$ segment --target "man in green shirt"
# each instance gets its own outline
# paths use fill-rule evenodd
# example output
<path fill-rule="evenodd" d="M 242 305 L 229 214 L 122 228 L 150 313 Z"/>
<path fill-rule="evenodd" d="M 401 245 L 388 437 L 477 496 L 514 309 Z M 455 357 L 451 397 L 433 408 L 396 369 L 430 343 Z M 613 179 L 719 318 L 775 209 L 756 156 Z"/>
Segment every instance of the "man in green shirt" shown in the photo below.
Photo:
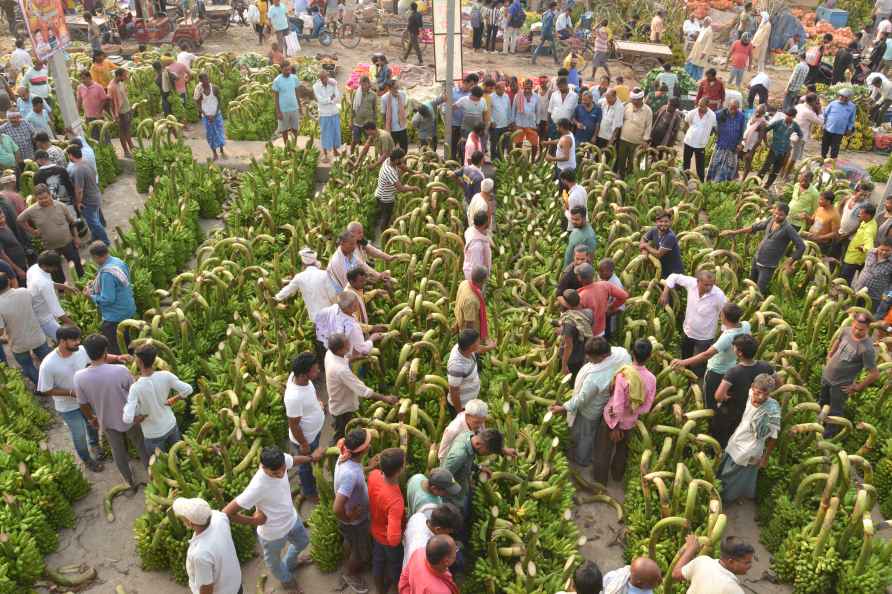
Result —
<path fill-rule="evenodd" d="M 819 193 L 818 189 L 811 185 L 813 175 L 811 171 L 805 170 L 800 175 L 798 184 L 794 186 L 791 199 L 789 203 L 789 212 L 788 219 L 793 227 L 798 231 L 804 227 L 808 216 L 815 211 L 818 205 Z"/>
<path fill-rule="evenodd" d="M 22 161 L 22 155 L 19 147 L 9 135 L 5 133 L 0 135 L 0 167 L 7 169 L 15 169 L 18 163 Z"/>
<path fill-rule="evenodd" d="M 375 124 L 376 120 L 378 97 L 377 93 L 371 88 L 371 83 L 368 76 L 363 76 L 360 80 L 360 87 L 354 92 L 351 109 L 352 114 L 351 127 L 351 153 L 358 144 L 365 130 L 365 126 L 369 123 Z"/>
<path fill-rule="evenodd" d="M 587 245 L 590 249 L 590 253 L 594 253 L 597 243 L 596 236 L 591 226 L 587 221 L 587 209 L 583 206 L 577 205 L 570 210 L 570 218 L 572 227 L 564 257 L 563 266 L 566 267 L 569 263 L 573 261 L 573 255 L 576 245 L 583 244 Z"/>
<path fill-rule="evenodd" d="M 487 469 L 476 465 L 476 457 L 502 453 L 504 442 L 502 434 L 496 429 L 486 429 L 476 434 L 469 433 L 457 439 L 451 447 L 442 466 L 449 471 L 461 488 L 456 495 L 450 496 L 450 502 L 455 503 L 462 510 L 466 525 L 470 516 L 471 498 L 471 484 L 472 476 L 478 469 L 487 474 L 491 472 Z"/>
<path fill-rule="evenodd" d="M 385 130 L 378 129 L 375 122 L 368 122 L 363 126 L 363 130 L 366 135 L 366 140 L 360 155 L 360 161 L 365 158 L 371 147 L 374 147 L 377 160 L 374 162 L 373 169 L 379 169 L 385 160 L 389 157 L 391 152 L 395 148 L 395 143 L 390 133 Z"/>

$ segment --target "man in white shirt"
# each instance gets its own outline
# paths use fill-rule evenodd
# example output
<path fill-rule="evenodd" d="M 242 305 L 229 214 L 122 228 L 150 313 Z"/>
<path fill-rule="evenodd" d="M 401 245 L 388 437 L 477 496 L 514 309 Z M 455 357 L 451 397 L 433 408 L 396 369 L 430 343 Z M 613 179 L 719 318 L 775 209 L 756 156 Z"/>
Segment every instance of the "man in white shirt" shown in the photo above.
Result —
<path fill-rule="evenodd" d="M 556 82 L 557 90 L 552 93 L 548 103 L 548 112 L 550 119 L 550 136 L 555 137 L 554 131 L 556 123 L 562 119 L 566 119 L 572 121 L 578 101 L 578 96 L 575 91 L 570 89 L 566 77 L 559 77 Z"/>
<path fill-rule="evenodd" d="M 326 384 L 329 400 L 329 411 L 332 416 L 334 429 L 333 443 L 344 436 L 346 426 L 355 415 L 359 407 L 359 398 L 370 398 L 382 401 L 392 405 L 398 403 L 398 398 L 394 396 L 385 396 L 374 391 L 363 383 L 352 371 L 347 356 L 350 350 L 350 341 L 344 333 L 334 333 L 328 337 L 328 351 L 325 356 L 325 372 Z"/>
<path fill-rule="evenodd" d="M 296 567 L 309 562 L 308 557 L 297 557 L 309 544 L 308 533 L 294 507 L 287 472 L 295 463 L 306 464 L 321 460 L 321 450 L 310 456 L 291 456 L 274 447 L 267 447 L 262 450 L 260 457 L 261 464 L 246 489 L 221 510 L 235 523 L 256 526 L 259 541 L 263 550 L 263 557 L 273 576 L 281 582 L 284 589 L 299 591 L 293 572 Z M 251 517 L 240 514 L 240 510 L 249 510 L 255 507 L 255 513 Z"/>
<path fill-rule="evenodd" d="M 654 589 L 659 586 L 662 577 L 661 570 L 656 562 L 646 557 L 636 557 L 630 564 L 609 572 L 603 576 L 603 594 L 627 594 L 633 592 L 637 594 L 653 594 Z"/>
<path fill-rule="evenodd" d="M 478 373 L 476 353 L 483 352 L 479 331 L 472 328 L 466 328 L 460 331 L 458 340 L 451 351 L 447 363 L 447 376 L 449 387 L 447 406 L 456 414 L 462 412 L 466 404 L 473 399 L 476 399 L 480 391 L 480 381 Z"/>
<path fill-rule="evenodd" d="M 174 514 L 193 530 L 194 534 L 190 541 L 186 559 L 186 569 L 192 594 L 243 594 L 240 565 L 231 533 L 230 521 L 226 514 L 211 509 L 205 500 L 198 498 L 191 499 L 178 497 L 174 501 L 172 507 Z"/>
<path fill-rule="evenodd" d="M 892 107 L 892 82 L 885 76 L 881 73 L 871 73 L 866 79 L 866 83 L 870 91 L 871 108 L 870 113 L 870 117 L 876 126 L 880 126 L 885 120 L 885 116 L 891 105 Z"/>
<path fill-rule="evenodd" d="M 428 542 L 433 536 L 443 534 L 454 536 L 460 533 L 463 521 L 461 513 L 453 504 L 445 503 L 438 506 L 433 504 L 426 504 L 410 517 L 406 525 L 403 535 L 403 543 L 404 553 L 402 567 L 405 568 L 412 554 L 417 550 L 426 546 Z"/>
<path fill-rule="evenodd" d="M 505 84 L 502 80 L 496 83 L 495 90 L 489 97 L 490 101 L 491 113 L 490 121 L 491 127 L 489 132 L 490 140 L 490 152 L 493 159 L 501 159 L 501 139 L 504 134 L 507 133 L 513 119 L 510 99 L 506 91 Z"/>
<path fill-rule="evenodd" d="M 555 31 L 560 39 L 566 39 L 572 35 L 573 31 L 573 25 L 571 15 L 571 6 L 567 5 L 565 9 L 556 17 L 555 26 Z"/>
<path fill-rule="evenodd" d="M 24 40 L 20 38 L 15 41 L 16 48 L 11 54 L 9 62 L 10 66 L 15 69 L 17 74 L 21 74 L 22 71 L 33 67 L 33 60 L 30 52 L 24 49 Z"/>
<path fill-rule="evenodd" d="M 624 120 L 624 107 L 621 101 L 617 97 L 615 89 L 610 88 L 599 101 L 599 105 L 602 111 L 602 118 L 595 144 L 601 148 L 614 144 L 618 139 Z"/>
<path fill-rule="evenodd" d="M 191 69 L 193 61 L 196 59 L 196 55 L 188 51 L 188 46 L 185 42 L 180 44 L 180 49 L 181 51 L 177 54 L 176 61 L 186 66 Z"/>
<path fill-rule="evenodd" d="M 167 370 L 155 371 L 154 367 L 157 357 L 157 348 L 150 343 L 145 343 L 136 349 L 135 356 L 140 377 L 130 386 L 126 403 L 123 410 L 122 419 L 124 423 L 134 423 L 140 425 L 143 433 L 144 448 L 149 456 L 153 455 L 156 449 L 166 452 L 182 438 L 172 407 L 178 400 L 182 400 L 192 394 L 194 388 Z M 176 392 L 174 396 L 170 396 L 171 391 Z"/>
<path fill-rule="evenodd" d="M 320 311 L 314 319 L 317 340 L 330 349 L 330 337 L 336 333 L 341 333 L 347 336 L 351 347 L 347 357 L 353 359 L 363 357 L 370 353 L 374 343 L 384 335 L 379 332 L 372 332 L 366 340 L 359 322 L 353 316 L 359 309 L 358 297 L 356 293 L 351 291 L 343 291 L 338 295 L 336 303 Z"/>
<path fill-rule="evenodd" d="M 678 274 L 671 274 L 667 277 L 665 287 L 659 300 L 661 306 L 669 303 L 671 289 L 681 285 L 687 292 L 686 310 L 683 325 L 683 337 L 681 347 L 681 358 L 686 359 L 707 349 L 712 345 L 718 330 L 719 315 L 727 299 L 722 290 L 715 285 L 715 274 L 708 270 L 700 269 L 695 277 Z M 690 368 L 701 378 L 706 367 L 702 363 Z"/>
<path fill-rule="evenodd" d="M 57 347 L 41 361 L 37 387 L 38 391 L 53 398 L 54 407 L 68 427 L 76 452 L 87 468 L 94 472 L 100 472 L 105 468 L 99 461 L 102 455 L 99 446 L 98 430 L 88 423 L 80 409 L 74 393 L 74 373 L 87 367 L 90 362 L 85 350 L 80 344 L 81 332 L 77 326 L 67 325 L 59 328 L 56 335 Z"/>
<path fill-rule="evenodd" d="M 585 207 L 588 211 L 587 192 L 584 187 L 576 183 L 575 169 L 565 169 L 559 175 L 559 182 L 562 189 L 568 193 L 564 201 L 565 210 L 564 213 L 568 223 L 568 230 L 572 231 L 573 226 L 570 220 L 570 211 L 576 206 L 580 206 Z"/>
<path fill-rule="evenodd" d="M 55 283 L 52 278 L 52 272 L 61 270 L 62 257 L 54 251 L 45 250 L 38 257 L 37 263 L 28 268 L 26 275 L 27 290 L 31 294 L 33 310 L 42 329 L 48 340 L 55 341 L 57 332 L 60 327 L 59 320 L 66 325 L 75 324 L 65 312 L 60 303 L 55 289 L 74 291 L 70 286 Z"/>
<path fill-rule="evenodd" d="M 673 569 L 672 576 L 676 581 L 686 581 L 691 582 L 686 594 L 745 594 L 738 577 L 746 574 L 752 566 L 755 549 L 750 545 L 732 537 L 725 538 L 721 545 L 721 558 L 717 560 L 707 555 L 698 555 L 702 547 L 698 537 L 690 533 L 687 538 L 679 559 Z"/>
<path fill-rule="evenodd" d="M 10 277 L 0 272 L 0 336 L 6 336 L 8 345 L 20 367 L 23 376 L 35 386 L 38 382 L 38 371 L 34 364 L 33 354 L 40 361 L 51 352 L 33 309 L 33 301 L 31 295 L 26 288 L 13 288 L 10 284 Z"/>
<path fill-rule="evenodd" d="M 327 272 L 320 267 L 316 253 L 308 247 L 303 247 L 299 252 L 304 269 L 293 277 L 275 296 L 276 302 L 283 302 L 299 290 L 309 318 L 315 320 L 316 315 L 323 309 L 335 303 L 335 292 Z M 324 346 L 317 341 L 316 355 L 320 360 L 324 355 Z"/>
<path fill-rule="evenodd" d="M 689 111 L 685 116 L 685 121 L 687 128 L 684 138 L 683 163 L 683 171 L 688 172 L 690 168 L 692 155 L 695 159 L 695 164 L 698 177 L 701 181 L 705 181 L 705 148 L 712 132 L 715 128 L 717 123 L 715 113 L 709 108 L 707 98 L 703 97 L 698 104 L 697 108 Z"/>
<path fill-rule="evenodd" d="M 320 366 L 315 356 L 309 352 L 303 352 L 294 359 L 291 373 L 287 380 L 284 397 L 284 402 L 289 428 L 289 437 L 293 450 L 304 456 L 310 455 L 318 448 L 325 417 L 324 406 L 317 396 L 314 383 L 320 376 Z M 310 502 L 317 503 L 319 498 L 311 466 L 307 464 L 301 464 L 298 469 L 301 492 Z"/>

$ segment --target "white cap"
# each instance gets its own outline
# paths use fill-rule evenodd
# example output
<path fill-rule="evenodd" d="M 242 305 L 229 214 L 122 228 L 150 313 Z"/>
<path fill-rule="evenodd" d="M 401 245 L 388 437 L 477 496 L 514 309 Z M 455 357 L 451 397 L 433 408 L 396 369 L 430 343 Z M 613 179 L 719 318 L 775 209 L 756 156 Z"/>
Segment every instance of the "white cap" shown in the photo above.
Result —
<path fill-rule="evenodd" d="M 465 406 L 465 414 L 475 417 L 484 418 L 488 416 L 488 407 L 487 403 L 479 399 L 471 399 Z"/>
<path fill-rule="evenodd" d="M 306 246 L 299 251 L 299 253 L 301 260 L 304 265 L 311 265 L 317 263 L 317 257 L 316 252 Z"/>
<path fill-rule="evenodd" d="M 173 503 L 173 510 L 175 514 L 188 520 L 193 524 L 201 526 L 206 525 L 210 519 L 212 510 L 207 502 L 200 498 L 184 498 L 180 497 L 175 499 Z"/>
<path fill-rule="evenodd" d="M 485 178 L 481 183 L 481 191 L 486 192 L 492 192 L 494 185 L 494 180 L 490 178 Z"/>

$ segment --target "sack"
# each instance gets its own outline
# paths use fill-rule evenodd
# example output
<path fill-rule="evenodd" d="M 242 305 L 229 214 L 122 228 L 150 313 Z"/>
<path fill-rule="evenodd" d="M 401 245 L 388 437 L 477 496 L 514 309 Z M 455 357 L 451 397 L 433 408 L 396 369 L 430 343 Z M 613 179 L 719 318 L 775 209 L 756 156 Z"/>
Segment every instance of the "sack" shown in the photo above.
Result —
<path fill-rule="evenodd" d="M 287 35 L 285 37 L 285 53 L 288 57 L 296 55 L 300 52 L 301 48 L 299 41 L 298 36 L 296 32 L 292 31 Z"/>
<path fill-rule="evenodd" d="M 522 27 L 525 22 L 526 14 L 522 9 L 517 11 L 515 15 L 509 17 L 508 26 L 512 28 L 518 29 Z"/>
<path fill-rule="evenodd" d="M 470 14 L 470 23 L 473 29 L 477 29 L 481 27 L 483 23 L 482 14 L 481 10 L 478 5 L 477 7 L 473 8 Z"/>
<path fill-rule="evenodd" d="M 248 9 L 246 15 L 246 19 L 248 23 L 252 25 L 256 25 L 260 23 L 260 13 L 259 9 L 256 4 L 252 4 Z"/>

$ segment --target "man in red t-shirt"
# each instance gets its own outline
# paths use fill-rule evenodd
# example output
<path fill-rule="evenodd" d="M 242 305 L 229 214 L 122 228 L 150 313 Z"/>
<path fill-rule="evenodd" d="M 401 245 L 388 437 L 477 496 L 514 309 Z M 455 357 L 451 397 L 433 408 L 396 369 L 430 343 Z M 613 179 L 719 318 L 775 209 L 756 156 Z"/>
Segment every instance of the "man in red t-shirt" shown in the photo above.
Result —
<path fill-rule="evenodd" d="M 705 78 L 699 83 L 698 92 L 695 101 L 697 105 L 702 97 L 706 97 L 708 106 L 712 111 L 717 111 L 724 104 L 725 98 L 725 89 L 722 81 L 718 79 L 714 68 L 709 68 L 705 73 Z"/>
<path fill-rule="evenodd" d="M 594 336 L 603 336 L 606 326 L 606 321 L 608 314 L 616 313 L 630 296 L 626 291 L 607 281 L 594 281 L 595 270 L 592 265 L 587 263 L 578 266 L 575 270 L 581 286 L 577 291 L 582 308 L 591 310 L 593 317 L 592 332 Z"/>
<path fill-rule="evenodd" d="M 403 556 L 402 539 L 405 505 L 399 483 L 399 478 L 405 464 L 405 454 L 401 448 L 390 448 L 380 452 L 378 467 L 368 475 L 368 490 L 371 519 L 371 533 L 373 541 L 372 564 L 372 572 L 378 594 L 387 594 L 400 578 Z"/>
<path fill-rule="evenodd" d="M 729 85 L 735 85 L 741 90 L 744 74 L 750 65 L 752 59 L 753 47 L 751 43 L 749 33 L 744 33 L 740 39 L 734 42 L 731 46 L 727 62 L 728 62 L 730 69 Z"/>
<path fill-rule="evenodd" d="M 104 108 L 106 107 L 108 101 L 108 97 L 104 88 L 93 80 L 89 71 L 83 70 L 80 75 L 81 84 L 77 87 L 77 98 L 78 108 L 83 111 L 87 122 L 91 122 L 102 118 Z M 98 141 L 99 135 L 99 126 L 94 126 L 92 130 L 92 138 Z"/>

